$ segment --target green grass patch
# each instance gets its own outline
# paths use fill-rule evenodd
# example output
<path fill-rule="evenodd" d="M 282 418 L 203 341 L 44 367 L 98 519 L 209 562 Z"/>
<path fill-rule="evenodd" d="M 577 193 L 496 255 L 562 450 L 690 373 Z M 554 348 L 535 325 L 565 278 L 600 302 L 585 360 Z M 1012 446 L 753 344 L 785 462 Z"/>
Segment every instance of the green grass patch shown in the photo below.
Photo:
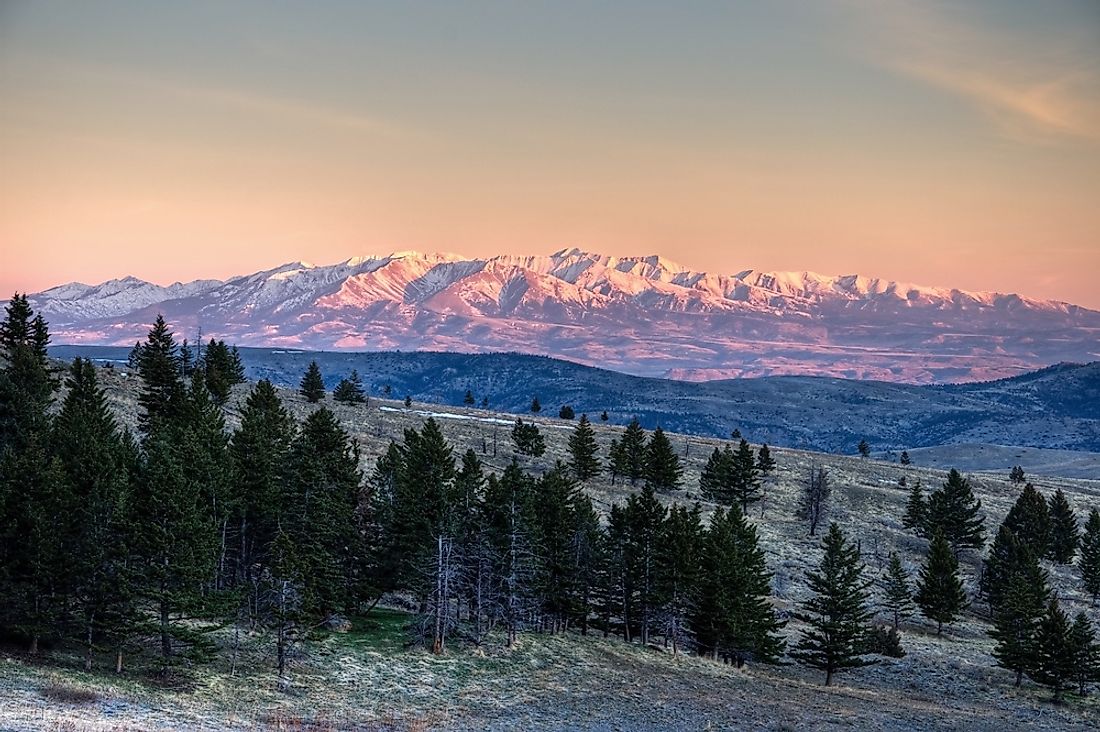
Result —
<path fill-rule="evenodd" d="M 351 618 L 352 629 L 341 637 L 344 642 L 359 649 L 386 653 L 399 652 L 404 649 L 408 641 L 407 627 L 414 618 L 411 613 L 384 608 L 376 608 L 368 614 Z"/>

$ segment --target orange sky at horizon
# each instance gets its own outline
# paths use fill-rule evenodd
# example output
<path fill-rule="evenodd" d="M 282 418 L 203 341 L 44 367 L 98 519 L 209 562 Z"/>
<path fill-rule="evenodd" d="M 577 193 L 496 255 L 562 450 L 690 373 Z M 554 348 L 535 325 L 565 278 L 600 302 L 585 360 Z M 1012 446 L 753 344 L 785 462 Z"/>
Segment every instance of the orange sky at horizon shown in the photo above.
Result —
<path fill-rule="evenodd" d="M 198 3 L 175 7 L 111 1 L 90 8 L 51 2 L 0 6 L 0 291 L 34 291 L 75 280 L 93 283 L 128 274 L 159 283 L 245 274 L 299 259 L 321 264 L 398 250 L 451 251 L 467 255 L 542 254 L 569 247 L 616 255 L 659 255 L 703 271 L 806 270 L 1059 299 L 1100 310 L 1100 50 L 1095 42 L 1100 15 L 1080 0 L 1058 0 L 1041 11 L 1024 3 L 977 2 L 966 14 L 945 3 L 841 1 L 719 8 L 639 3 L 626 13 L 565 3 L 376 6 L 336 2 L 319 10 L 297 5 Z"/>

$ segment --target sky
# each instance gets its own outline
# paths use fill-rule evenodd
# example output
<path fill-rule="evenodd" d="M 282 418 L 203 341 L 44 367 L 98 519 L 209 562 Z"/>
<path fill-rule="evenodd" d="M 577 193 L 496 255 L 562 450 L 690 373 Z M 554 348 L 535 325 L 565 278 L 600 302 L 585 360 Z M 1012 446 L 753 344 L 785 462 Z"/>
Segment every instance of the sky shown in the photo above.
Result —
<path fill-rule="evenodd" d="M 549 253 L 569 246 L 616 255 L 660 254 L 692 268 L 725 274 L 750 269 L 871 275 L 910 282 L 1063 299 L 1100 310 L 1100 3 L 1095 0 L 803 0 L 686 2 L 480 2 L 149 2 L 0 0 L 0 292 L 33 291 L 74 280 L 92 283 L 129 274 L 160 283 L 247 273 L 297 260 L 325 263 L 399 250 L 450 251 L 472 256 Z"/>

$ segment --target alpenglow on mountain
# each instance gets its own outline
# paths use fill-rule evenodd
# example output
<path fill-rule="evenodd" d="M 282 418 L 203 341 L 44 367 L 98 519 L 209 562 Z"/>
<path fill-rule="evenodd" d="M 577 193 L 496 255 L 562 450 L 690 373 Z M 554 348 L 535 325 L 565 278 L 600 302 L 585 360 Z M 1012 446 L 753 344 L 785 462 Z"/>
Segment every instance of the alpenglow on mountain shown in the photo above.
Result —
<path fill-rule="evenodd" d="M 1100 312 L 1061 302 L 1037 300 L 1015 295 L 920 286 L 853 275 L 834 277 L 805 272 L 742 272 L 726 275 L 693 271 L 660 257 L 611 257 L 569 248 L 548 256 L 475 258 L 403 251 L 380 257 L 357 257 L 327 267 L 295 262 L 250 275 L 161 286 L 130 277 L 91 286 L 73 282 L 32 295 L 33 306 L 49 320 L 57 343 L 127 345 L 139 340 L 157 313 L 163 313 L 181 337 L 218 337 L 240 345 L 328 350 L 441 350 L 467 352 L 513 351 L 554 356 L 637 374 L 702 379 L 785 374 L 814 374 L 911 382 L 985 380 L 1064 361 L 1086 362 L 1100 359 Z"/>

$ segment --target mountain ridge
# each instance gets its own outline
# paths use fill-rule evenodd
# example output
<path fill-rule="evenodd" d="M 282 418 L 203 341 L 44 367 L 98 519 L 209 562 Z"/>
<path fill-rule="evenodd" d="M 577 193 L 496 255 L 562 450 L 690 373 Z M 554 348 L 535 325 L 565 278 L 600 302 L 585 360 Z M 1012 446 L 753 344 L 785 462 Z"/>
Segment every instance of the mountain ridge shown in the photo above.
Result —
<path fill-rule="evenodd" d="M 69 283 L 32 295 L 33 306 L 49 320 L 59 343 L 132 344 L 155 315 L 161 312 L 184 332 L 202 332 L 249 346 L 333 349 L 519 351 L 559 357 L 648 376 L 671 374 L 693 379 L 804 373 L 922 383 L 1007 376 L 1061 361 L 1089 361 L 1100 357 L 1100 313 L 1069 303 L 1010 294 L 925 286 L 859 275 L 827 276 L 807 271 L 716 274 L 696 271 L 661 256 L 613 257 L 572 248 L 546 255 L 467 258 L 451 253 L 396 252 L 382 256 L 360 256 L 322 267 L 298 261 L 231 279 L 155 285 L 129 276 L 96 285 Z"/>

